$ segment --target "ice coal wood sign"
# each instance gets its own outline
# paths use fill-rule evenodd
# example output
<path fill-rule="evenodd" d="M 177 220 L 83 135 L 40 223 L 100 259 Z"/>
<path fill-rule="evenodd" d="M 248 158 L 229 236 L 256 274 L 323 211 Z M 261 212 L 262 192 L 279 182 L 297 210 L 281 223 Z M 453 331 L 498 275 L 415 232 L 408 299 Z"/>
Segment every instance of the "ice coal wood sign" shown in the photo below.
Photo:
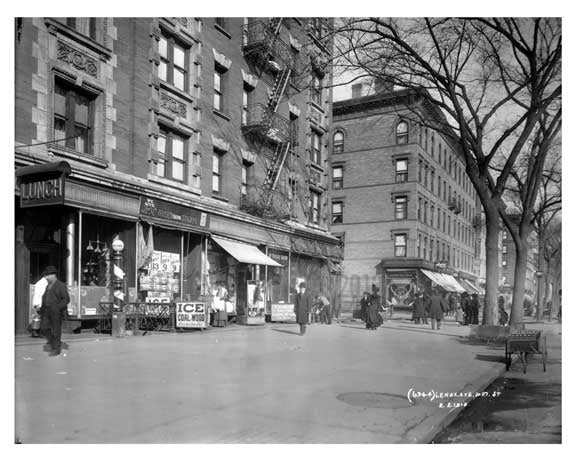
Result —
<path fill-rule="evenodd" d="M 65 177 L 71 173 L 71 168 L 67 162 L 56 162 L 47 164 L 24 167 L 17 169 L 16 174 L 20 188 L 20 204 L 22 208 L 31 207 L 64 204 L 65 196 Z"/>
<path fill-rule="evenodd" d="M 176 303 L 176 328 L 199 328 L 203 329 L 208 327 L 209 317 L 206 303 L 196 302 L 190 302 L 186 303 Z"/>

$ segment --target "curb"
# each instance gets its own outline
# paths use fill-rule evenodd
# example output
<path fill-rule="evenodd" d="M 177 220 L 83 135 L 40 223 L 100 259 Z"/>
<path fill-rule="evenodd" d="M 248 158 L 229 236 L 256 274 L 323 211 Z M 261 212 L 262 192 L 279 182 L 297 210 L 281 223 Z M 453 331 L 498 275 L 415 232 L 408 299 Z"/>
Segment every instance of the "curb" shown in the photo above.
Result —
<path fill-rule="evenodd" d="M 430 428 L 422 427 L 427 425 L 426 419 L 419 423 L 418 426 L 405 435 L 400 443 L 419 444 L 429 444 L 446 428 L 455 420 L 466 407 L 458 407 L 443 416 L 438 416 L 434 414 L 427 418 L 432 420 L 432 424 Z M 460 392 L 481 392 L 486 390 L 494 381 L 502 376 L 506 373 L 506 364 L 498 364 L 475 381 L 473 389 L 461 389 Z M 518 357 L 514 356 L 512 360 L 512 364 L 516 363 Z M 419 430 L 424 433 L 418 434 Z M 440 421 L 433 421 L 438 418 Z"/>

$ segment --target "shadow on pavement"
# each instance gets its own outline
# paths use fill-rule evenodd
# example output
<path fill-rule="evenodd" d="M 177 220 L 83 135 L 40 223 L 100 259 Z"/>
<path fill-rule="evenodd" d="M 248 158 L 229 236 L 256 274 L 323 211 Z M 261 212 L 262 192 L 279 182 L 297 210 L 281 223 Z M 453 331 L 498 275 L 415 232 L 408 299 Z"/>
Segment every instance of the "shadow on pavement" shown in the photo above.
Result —
<path fill-rule="evenodd" d="M 299 337 L 299 332 L 292 331 L 288 330 L 284 330 L 275 328 L 270 329 L 273 331 L 274 331 L 287 334 L 298 335 Z"/>
<path fill-rule="evenodd" d="M 475 358 L 477 360 L 490 362 L 499 363 L 505 363 L 505 359 L 504 355 L 501 356 L 493 355 L 477 354 Z"/>

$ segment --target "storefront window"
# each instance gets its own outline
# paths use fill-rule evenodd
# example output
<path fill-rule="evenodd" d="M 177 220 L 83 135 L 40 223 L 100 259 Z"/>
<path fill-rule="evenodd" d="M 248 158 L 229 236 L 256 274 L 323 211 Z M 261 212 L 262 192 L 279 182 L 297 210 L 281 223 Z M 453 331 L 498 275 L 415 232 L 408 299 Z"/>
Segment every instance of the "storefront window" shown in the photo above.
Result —
<path fill-rule="evenodd" d="M 213 311 L 225 311 L 229 313 L 237 312 L 237 297 L 241 292 L 245 292 L 245 287 L 240 287 L 237 277 L 240 266 L 239 263 L 215 242 L 208 241 L 207 264 L 207 275 L 206 286 L 207 294 L 211 296 L 212 301 L 210 306 Z"/>
<path fill-rule="evenodd" d="M 151 253 L 149 261 L 141 268 L 139 276 L 139 297 L 141 301 L 157 303 L 172 302 L 180 299 L 181 289 L 180 285 L 181 279 L 181 232 L 167 230 L 154 226 L 153 229 L 153 243 L 149 242 Z"/>
<path fill-rule="evenodd" d="M 283 303 L 289 303 L 289 293 L 290 289 L 289 278 L 289 253 L 284 251 L 273 249 L 268 249 L 268 256 L 275 261 L 282 265 L 282 267 L 277 267 L 269 266 L 267 270 L 267 281 L 269 297 L 272 304 Z"/>
<path fill-rule="evenodd" d="M 80 294 L 81 315 L 96 315 L 98 303 L 111 301 L 112 261 L 112 254 L 111 245 L 113 240 L 118 238 L 124 242 L 124 248 L 122 255 L 122 262 L 125 275 L 125 292 L 127 301 L 134 301 L 136 293 L 135 288 L 135 223 L 83 213 L 82 218 L 82 236 L 79 240 L 81 257 L 80 262 L 81 289 Z M 71 294 L 72 298 L 77 294 L 74 289 Z M 74 302 L 70 304 L 76 306 Z"/>

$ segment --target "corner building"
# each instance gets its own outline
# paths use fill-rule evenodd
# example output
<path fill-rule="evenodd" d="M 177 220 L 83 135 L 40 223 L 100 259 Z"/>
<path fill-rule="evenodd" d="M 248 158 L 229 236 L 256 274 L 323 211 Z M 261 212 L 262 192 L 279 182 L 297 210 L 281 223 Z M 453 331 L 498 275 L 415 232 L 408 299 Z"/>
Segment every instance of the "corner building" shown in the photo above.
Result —
<path fill-rule="evenodd" d="M 328 232 L 327 194 L 328 130 L 331 119 L 331 68 L 326 64 L 333 50 L 327 35 L 332 26 L 330 20 L 318 18 L 22 18 L 15 21 L 15 120 L 16 332 L 24 332 L 29 322 L 32 288 L 46 265 L 54 264 L 70 290 L 70 317 L 84 325 L 99 318 L 99 303 L 112 301 L 111 243 L 118 238 L 124 241 L 125 301 L 213 301 L 212 296 L 223 290 L 227 295 L 215 308 L 244 323 L 262 323 L 274 304 L 291 304 L 297 282 L 306 281 L 311 293 L 325 293 L 339 306 L 339 263 L 343 254 L 340 241 Z"/>
<path fill-rule="evenodd" d="M 342 284 L 342 308 L 350 311 L 358 308 L 360 297 L 374 285 L 380 288 L 384 302 L 400 309 L 408 309 L 416 290 L 439 286 L 451 292 L 480 292 L 476 287 L 479 267 L 475 262 L 479 256 L 481 221 L 478 217 L 476 194 L 465 172 L 465 165 L 455 145 L 443 134 L 433 128 L 446 121 L 437 109 L 428 105 L 412 90 L 395 91 L 386 83 L 376 82 L 374 94 L 362 95 L 361 87 L 353 87 L 353 98 L 333 103 L 331 175 L 331 230 L 345 242 Z"/>

